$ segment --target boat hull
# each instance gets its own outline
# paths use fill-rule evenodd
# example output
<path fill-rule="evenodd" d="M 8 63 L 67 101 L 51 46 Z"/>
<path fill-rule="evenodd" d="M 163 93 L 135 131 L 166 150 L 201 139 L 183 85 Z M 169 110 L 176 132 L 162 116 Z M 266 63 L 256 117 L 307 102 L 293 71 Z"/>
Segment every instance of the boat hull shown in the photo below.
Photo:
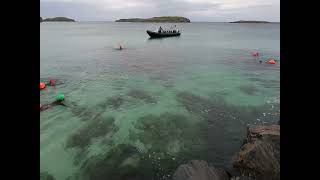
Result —
<path fill-rule="evenodd" d="M 180 36 L 180 33 L 159 33 L 147 30 L 147 34 L 152 38 L 162 38 L 167 37 Z"/>

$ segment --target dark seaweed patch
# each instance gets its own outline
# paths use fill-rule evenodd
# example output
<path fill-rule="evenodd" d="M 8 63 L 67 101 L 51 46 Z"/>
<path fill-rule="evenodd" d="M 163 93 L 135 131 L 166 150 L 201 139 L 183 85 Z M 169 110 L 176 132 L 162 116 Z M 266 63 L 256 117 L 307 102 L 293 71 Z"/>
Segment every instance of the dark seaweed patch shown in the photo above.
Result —
<path fill-rule="evenodd" d="M 130 90 L 127 94 L 128 96 L 138 99 L 142 100 L 146 103 L 156 103 L 156 99 L 149 94 L 148 92 L 141 90 L 135 89 Z"/>
<path fill-rule="evenodd" d="M 230 159 L 234 153 L 238 150 L 242 143 L 241 139 L 245 138 L 247 124 L 252 124 L 257 122 L 257 118 L 262 121 L 274 122 L 278 122 L 277 116 L 269 115 L 277 109 L 270 109 L 271 105 L 255 106 L 236 106 L 229 104 L 221 97 L 217 97 L 208 99 L 203 97 L 198 96 L 188 92 L 181 92 L 176 94 L 177 101 L 181 103 L 189 112 L 203 119 L 206 123 L 199 132 L 202 132 L 197 136 L 206 142 L 206 146 L 208 152 L 215 152 L 213 153 L 208 153 L 207 159 L 212 161 L 219 165 L 224 165 L 229 164 Z"/>
<path fill-rule="evenodd" d="M 40 180 L 55 180 L 55 179 L 52 175 L 47 172 L 40 172 Z"/>
<path fill-rule="evenodd" d="M 118 95 L 114 96 L 113 96 L 109 98 L 108 98 L 106 103 L 107 107 L 113 108 L 114 109 L 118 109 L 124 102 L 124 98 L 122 96 Z"/>
<path fill-rule="evenodd" d="M 117 128 L 114 123 L 114 119 L 113 117 L 109 117 L 105 119 L 100 118 L 94 119 L 95 120 L 89 122 L 89 124 L 84 127 L 83 127 L 78 130 L 68 138 L 66 144 L 66 148 L 78 147 L 83 148 L 90 144 L 91 140 L 98 137 L 103 136 L 109 133 L 117 131 Z"/>
<path fill-rule="evenodd" d="M 80 169 L 80 179 L 91 180 L 127 180 L 131 179 L 134 180 L 138 180 L 137 177 L 141 177 L 141 173 L 137 166 L 137 162 L 139 162 L 139 158 L 137 149 L 133 146 L 124 144 L 121 144 L 114 147 L 108 152 L 104 154 L 95 156 L 90 158 L 84 162 Z M 132 163 L 127 164 L 123 163 L 127 160 L 131 160 Z"/>
<path fill-rule="evenodd" d="M 148 152 L 142 153 L 137 150 L 137 148 L 127 144 L 121 144 L 112 148 L 109 152 L 95 156 L 90 158 L 84 162 L 80 169 L 80 173 L 74 177 L 80 177 L 79 180 L 145 180 L 149 180 L 153 179 L 158 180 L 167 180 L 171 179 L 173 173 L 176 169 L 182 162 L 180 158 L 175 156 L 170 155 L 166 153 L 160 152 L 156 152 L 149 150 Z"/>
<path fill-rule="evenodd" d="M 248 95 L 256 95 L 258 91 L 258 89 L 253 85 L 243 85 L 238 88 L 244 93 Z"/>
<path fill-rule="evenodd" d="M 130 136 L 134 140 L 139 139 L 142 143 L 147 144 L 151 144 L 152 150 L 157 152 L 160 151 L 165 151 L 163 152 L 171 151 L 175 152 L 180 150 L 173 150 L 174 143 L 180 143 L 181 148 L 183 148 L 185 142 L 192 143 L 196 136 L 195 134 L 197 130 L 197 126 L 194 126 L 186 116 L 169 113 L 164 113 L 159 116 L 153 115 L 147 115 L 139 118 L 134 126 L 137 129 L 142 130 L 135 135 Z"/>

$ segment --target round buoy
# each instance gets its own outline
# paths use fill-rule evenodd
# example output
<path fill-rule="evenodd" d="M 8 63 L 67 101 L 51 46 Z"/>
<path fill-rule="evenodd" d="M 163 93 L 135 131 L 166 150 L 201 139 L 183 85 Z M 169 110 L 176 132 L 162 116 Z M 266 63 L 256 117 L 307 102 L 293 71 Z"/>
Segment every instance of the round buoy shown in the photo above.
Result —
<path fill-rule="evenodd" d="M 46 87 L 45 83 L 41 82 L 40 83 L 40 90 L 44 89 Z"/>
<path fill-rule="evenodd" d="M 276 64 L 276 60 L 272 59 L 271 59 L 266 62 L 269 64 Z"/>
<path fill-rule="evenodd" d="M 254 52 L 253 51 L 252 56 L 256 57 L 260 55 L 259 54 L 258 52 Z"/>
<path fill-rule="evenodd" d="M 63 101 L 65 98 L 66 97 L 62 94 L 58 94 L 57 98 L 56 99 L 56 100 Z"/>
<path fill-rule="evenodd" d="M 56 84 L 56 80 L 52 79 L 50 79 L 49 82 L 50 86 L 55 86 Z"/>

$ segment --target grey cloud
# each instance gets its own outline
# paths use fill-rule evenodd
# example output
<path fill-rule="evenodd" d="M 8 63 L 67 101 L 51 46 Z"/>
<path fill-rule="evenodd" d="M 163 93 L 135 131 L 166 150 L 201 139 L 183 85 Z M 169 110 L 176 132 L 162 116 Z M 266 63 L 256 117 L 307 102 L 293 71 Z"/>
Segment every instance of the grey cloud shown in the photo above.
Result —
<path fill-rule="evenodd" d="M 41 15 L 44 17 L 61 16 L 65 16 L 79 20 L 99 20 L 103 21 L 108 20 L 113 21 L 120 18 L 128 18 L 137 17 L 144 18 L 158 16 L 166 16 L 171 15 L 184 16 L 188 18 L 192 21 L 229 21 L 243 19 L 263 20 L 274 21 L 280 21 L 280 14 L 279 10 L 280 8 L 278 4 L 266 6 L 264 5 L 254 7 L 225 10 L 220 9 L 222 3 L 213 3 L 203 2 L 194 3 L 182 0 L 137 0 L 137 2 L 142 3 L 149 6 L 140 6 L 122 9 L 116 9 L 108 6 L 102 7 L 98 5 L 82 2 L 71 1 L 67 2 L 57 2 L 53 1 L 49 2 L 43 1 L 41 3 Z"/>

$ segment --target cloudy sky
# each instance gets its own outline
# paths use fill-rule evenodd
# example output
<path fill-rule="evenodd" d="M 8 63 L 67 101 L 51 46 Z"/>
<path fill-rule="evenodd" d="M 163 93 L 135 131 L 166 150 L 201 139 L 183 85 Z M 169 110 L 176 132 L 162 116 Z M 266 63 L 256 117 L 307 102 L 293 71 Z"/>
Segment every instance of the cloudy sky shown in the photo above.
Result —
<path fill-rule="evenodd" d="M 240 20 L 263 20 L 280 22 L 280 0 L 40 0 L 41 14 L 43 18 L 58 16 L 63 16 L 73 18 L 79 21 L 113 21 L 117 19 L 139 17 L 144 18 L 158 16 L 183 16 L 188 18 L 192 21 L 221 22 Z"/>

